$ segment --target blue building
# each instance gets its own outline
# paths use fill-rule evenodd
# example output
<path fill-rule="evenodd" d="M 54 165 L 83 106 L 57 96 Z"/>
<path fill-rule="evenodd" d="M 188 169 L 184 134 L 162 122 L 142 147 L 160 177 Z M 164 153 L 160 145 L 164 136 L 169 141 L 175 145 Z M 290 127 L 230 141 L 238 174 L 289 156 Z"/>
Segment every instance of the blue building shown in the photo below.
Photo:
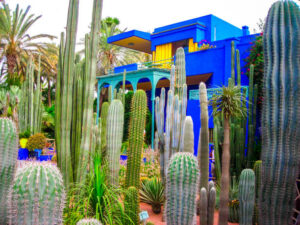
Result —
<path fill-rule="evenodd" d="M 245 73 L 245 64 L 244 60 L 249 54 L 249 50 L 257 35 L 258 34 L 250 35 L 248 26 L 239 28 L 213 15 L 205 16 L 180 22 L 154 29 L 154 33 L 149 33 L 137 30 L 133 30 L 113 36 L 108 39 L 108 43 L 128 48 L 147 53 L 152 55 L 152 63 L 138 63 L 116 67 L 112 73 L 105 76 L 98 76 L 98 97 L 97 112 L 99 116 L 99 98 L 101 88 L 105 85 L 111 85 L 113 89 L 122 86 L 123 72 L 126 69 L 126 87 L 132 86 L 133 91 L 141 88 L 147 92 L 149 103 L 149 107 L 154 113 L 154 104 L 155 97 L 159 95 L 161 87 L 169 88 L 169 83 L 170 68 L 174 61 L 174 56 L 177 48 L 182 47 L 185 49 L 186 57 L 186 70 L 188 90 L 188 102 L 187 115 L 191 115 L 194 123 L 195 143 L 195 149 L 197 149 L 200 123 L 199 113 L 200 114 L 198 91 L 198 86 L 200 82 L 205 82 L 209 93 L 215 88 L 226 85 L 231 74 L 231 44 L 233 41 L 235 49 L 239 49 L 240 55 L 242 72 L 241 79 L 241 85 L 248 86 L 248 79 Z M 152 137 L 154 137 L 154 114 L 152 112 Z M 209 126 L 213 128 L 212 117 Z"/>

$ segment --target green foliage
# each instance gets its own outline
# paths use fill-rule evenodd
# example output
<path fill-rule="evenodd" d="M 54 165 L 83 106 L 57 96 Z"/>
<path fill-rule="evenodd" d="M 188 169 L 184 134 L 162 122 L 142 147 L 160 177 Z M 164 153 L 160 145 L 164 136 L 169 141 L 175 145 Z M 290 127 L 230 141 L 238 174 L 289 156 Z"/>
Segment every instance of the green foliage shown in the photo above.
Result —
<path fill-rule="evenodd" d="M 196 198 L 198 190 L 199 182 L 199 171 L 198 164 L 197 160 L 193 154 L 185 152 L 180 152 L 174 154 L 171 158 L 169 163 L 166 182 L 166 205 L 165 203 L 166 220 L 167 224 L 171 224 L 192 225 L 194 222 L 196 214 Z"/>
<path fill-rule="evenodd" d="M 25 138 L 29 138 L 30 136 L 30 129 L 27 129 L 27 130 L 21 133 L 19 133 L 19 139 Z"/>
<path fill-rule="evenodd" d="M 262 33 L 258 36 L 257 36 L 255 41 L 251 47 L 249 56 L 245 59 L 246 63 L 245 67 L 247 68 L 246 76 L 250 77 L 250 65 L 251 65 L 255 66 L 254 77 L 254 84 L 258 84 L 258 96 L 260 100 L 262 96 L 263 85 L 264 65 L 264 61 L 263 42 L 263 35 Z"/>
<path fill-rule="evenodd" d="M 222 115 L 226 118 L 235 117 L 245 117 L 247 112 L 247 108 L 243 105 L 242 106 L 241 101 L 246 101 L 243 96 L 241 92 L 241 89 L 237 86 L 230 86 L 226 87 L 224 85 L 221 89 L 217 90 L 217 93 L 213 95 L 210 101 L 211 106 L 212 104 L 213 110 L 213 115 L 215 116 Z"/>
<path fill-rule="evenodd" d="M 55 105 L 53 105 L 50 107 L 45 106 L 45 109 L 42 115 L 42 132 L 48 137 L 46 138 L 54 139 L 55 137 Z"/>
<path fill-rule="evenodd" d="M 46 163 L 45 164 L 39 163 L 30 163 L 19 169 L 17 171 L 10 190 L 8 197 L 7 205 L 9 214 L 9 224 L 62 224 L 64 203 L 65 199 L 65 192 L 61 173 L 58 168 L 54 165 Z"/>
<path fill-rule="evenodd" d="M 145 142 L 147 145 L 151 145 L 151 139 L 152 123 L 152 115 L 148 107 L 147 108 L 146 123 L 145 129 L 146 133 L 145 138 Z"/>
<path fill-rule="evenodd" d="M 142 90 L 138 90 L 134 95 L 131 106 L 131 113 L 129 129 L 130 134 L 129 139 L 129 149 L 127 153 L 128 157 L 127 163 L 126 180 L 126 187 L 134 186 L 139 190 L 140 180 L 140 174 L 141 156 L 143 147 L 144 139 L 144 132 L 146 120 L 147 100 L 146 92 Z"/>
<path fill-rule="evenodd" d="M 239 221 L 239 200 L 238 202 L 239 194 L 239 184 L 238 180 L 234 175 L 231 180 L 231 184 L 229 194 L 229 215 L 228 220 L 229 222 L 238 223 Z"/>
<path fill-rule="evenodd" d="M 46 142 L 46 138 L 43 133 L 39 133 L 35 134 L 29 137 L 26 147 L 29 151 L 32 151 L 36 149 L 43 149 L 45 146 Z"/>
<path fill-rule="evenodd" d="M 140 201 L 143 202 L 150 204 L 152 207 L 152 211 L 157 214 L 161 212 L 161 207 L 163 204 L 165 200 L 164 195 L 164 187 L 162 183 L 159 178 L 155 177 L 142 183 L 140 191 Z"/>
<path fill-rule="evenodd" d="M 6 204 L 7 206 L 7 200 L 8 190 L 12 182 L 15 170 L 15 166 L 17 161 L 18 141 L 17 131 L 14 123 L 10 119 L 6 118 L 0 118 L 0 170 L 0 184 L 1 182 L 0 189 L 0 224 L 7 224 L 8 220 L 7 211 Z"/>
<path fill-rule="evenodd" d="M 123 138 L 123 142 L 127 141 L 128 140 L 129 128 L 130 114 L 131 108 L 130 110 L 131 104 L 131 103 L 134 93 L 133 91 L 128 91 L 125 95 L 125 103 L 124 108 L 125 106 L 124 113 L 124 123 Z"/>

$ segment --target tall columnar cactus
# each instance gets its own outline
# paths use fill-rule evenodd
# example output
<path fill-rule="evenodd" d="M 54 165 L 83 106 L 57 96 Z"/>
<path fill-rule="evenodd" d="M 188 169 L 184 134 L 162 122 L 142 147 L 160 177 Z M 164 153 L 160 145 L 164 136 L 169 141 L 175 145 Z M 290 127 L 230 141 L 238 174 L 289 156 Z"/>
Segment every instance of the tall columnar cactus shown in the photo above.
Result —
<path fill-rule="evenodd" d="M 235 50 L 233 49 L 235 49 L 234 45 L 235 47 L 235 44 L 233 40 L 231 43 L 231 81 L 234 86 L 235 84 Z"/>
<path fill-rule="evenodd" d="M 140 224 L 139 215 L 139 199 L 137 187 L 131 186 L 126 190 L 124 202 L 125 213 L 132 221 L 132 222 L 128 219 L 125 221 L 125 225 L 131 225 L 132 223 L 133 222 L 134 225 L 138 225 Z"/>
<path fill-rule="evenodd" d="M 41 90 L 40 77 L 40 56 L 39 59 L 37 71 L 38 71 L 37 78 L 37 82 L 35 86 L 34 79 L 34 72 L 35 66 L 32 57 L 30 57 L 28 63 L 26 70 L 26 78 L 22 86 L 22 92 L 20 102 L 19 111 L 18 116 L 19 114 L 19 126 L 20 132 L 25 132 L 23 131 L 29 130 L 32 135 L 41 131 L 42 115 L 42 109 L 43 111 L 42 102 Z"/>
<path fill-rule="evenodd" d="M 236 62 L 237 78 L 237 84 L 240 88 L 241 86 L 241 74 L 240 59 L 240 53 L 238 49 L 236 49 Z"/>
<path fill-rule="evenodd" d="M 189 152 L 193 154 L 194 154 L 194 136 L 193 125 L 193 121 L 191 117 L 189 116 L 188 115 L 185 119 L 184 124 L 183 141 L 184 148 L 183 151 L 185 152 Z"/>
<path fill-rule="evenodd" d="M 79 182 L 84 180 L 87 172 L 87 164 L 89 160 L 89 155 L 94 151 L 91 138 L 93 130 L 93 111 L 92 106 L 94 95 L 94 88 L 96 69 L 96 62 L 97 46 L 100 27 L 102 0 L 94 0 L 91 30 L 90 34 L 85 36 L 85 62 L 82 64 L 75 59 L 75 46 L 78 15 L 78 0 L 70 0 L 69 5 L 68 17 L 66 33 L 66 38 L 65 42 L 62 34 L 60 49 L 59 54 L 56 93 L 56 131 L 55 129 L 58 165 L 63 175 L 65 183 L 67 186 L 74 181 Z M 79 100 L 81 103 L 79 106 Z"/>
<path fill-rule="evenodd" d="M 102 128 L 101 131 L 101 148 L 103 153 L 106 153 L 106 149 L 107 141 L 106 134 L 107 120 L 109 107 L 109 103 L 108 102 L 104 102 L 101 107 L 101 116 L 100 114 Z"/>
<path fill-rule="evenodd" d="M 209 171 L 209 131 L 208 124 L 209 120 L 208 113 L 208 107 L 207 92 L 205 83 L 201 82 L 199 86 L 199 98 L 201 110 L 200 116 L 201 122 L 201 126 L 199 140 L 198 153 L 198 157 L 200 172 L 200 190 L 203 186 L 207 191 L 208 188 L 207 183 L 208 185 Z"/>
<path fill-rule="evenodd" d="M 202 187 L 200 191 L 200 225 L 213 225 L 214 223 L 214 214 L 216 195 L 216 189 L 215 189 L 213 181 L 210 181 L 208 187 L 209 192 L 205 189 L 207 188 Z"/>
<path fill-rule="evenodd" d="M 102 224 L 99 220 L 91 218 L 87 218 L 89 219 L 82 219 L 75 224 L 77 225 L 102 225 Z"/>
<path fill-rule="evenodd" d="M 256 199 L 258 199 L 259 189 L 260 191 L 261 177 L 261 172 L 262 162 L 263 161 L 259 160 L 255 162 L 254 165 L 253 169 L 255 174 L 255 185 Z"/>
<path fill-rule="evenodd" d="M 185 56 L 184 49 L 181 47 L 176 50 L 176 61 L 175 63 L 176 67 L 175 86 L 175 93 L 173 94 L 177 94 L 179 97 L 179 99 L 181 99 L 183 94 L 183 85 L 186 84 L 186 75 L 185 60 Z"/>
<path fill-rule="evenodd" d="M 291 1 L 278 1 L 273 4 L 270 9 L 266 21 L 263 38 L 264 56 L 264 98 L 262 112 L 262 154 L 261 183 L 259 206 L 259 223 L 263 225 L 266 224 L 289 224 L 294 203 L 295 193 L 295 182 L 298 176 L 300 157 L 299 145 L 300 141 L 300 67 L 300 18 L 300 10 L 298 5 Z"/>
<path fill-rule="evenodd" d="M 15 125 L 10 119 L 6 118 L 0 118 L 0 167 L 1 171 L 0 172 L 0 184 L 1 182 L 0 189 L 0 224 L 7 224 L 8 220 L 6 207 L 7 201 L 8 190 L 10 186 L 15 171 L 15 167 L 17 160 L 18 137 Z"/>
<path fill-rule="evenodd" d="M 244 169 L 240 175 L 239 184 L 239 223 L 242 225 L 252 225 L 252 221 L 254 209 L 255 197 L 255 175 L 252 169 Z"/>
<path fill-rule="evenodd" d="M 122 142 L 123 135 L 124 113 L 124 109 L 123 105 L 121 101 L 117 99 L 116 99 L 111 102 L 108 113 L 107 122 L 106 133 L 107 131 L 107 152 L 109 172 L 109 183 L 114 186 L 118 186 L 119 184 L 118 180 L 119 174 L 120 162 L 119 164 L 120 158 L 120 153 Z"/>
<path fill-rule="evenodd" d="M 30 163 L 21 168 L 18 169 L 9 192 L 7 204 L 9 216 L 9 224 L 25 224 L 29 225 L 34 224 L 43 224 L 48 225 L 62 224 L 62 220 L 65 196 L 65 192 L 61 173 L 57 167 L 51 164 L 45 163 Z"/>
<path fill-rule="evenodd" d="M 129 145 L 127 165 L 126 178 L 125 184 L 127 188 L 128 187 L 133 186 L 139 189 L 140 181 L 140 173 L 141 157 L 143 145 L 144 137 L 144 132 L 146 120 L 147 104 L 147 97 L 145 91 L 141 90 L 137 90 L 132 99 L 131 110 L 129 129 Z"/>
<path fill-rule="evenodd" d="M 184 146 L 183 142 L 184 134 L 184 122 L 186 117 L 187 99 L 187 87 L 186 83 L 181 84 L 181 82 L 185 82 L 185 65 L 184 52 L 178 49 L 178 58 L 176 59 L 177 65 L 180 68 L 176 70 L 174 65 L 173 67 L 172 65 L 170 77 L 171 82 L 170 89 L 167 96 L 167 102 L 166 113 L 165 112 L 165 90 L 166 89 L 162 88 L 160 97 L 156 97 L 155 111 L 156 119 L 156 124 L 158 132 L 160 155 L 160 160 L 161 176 L 164 181 L 167 172 L 167 168 L 168 162 L 171 156 L 175 153 L 179 151 L 181 152 L 184 151 Z M 164 124 L 165 118 L 165 113 L 166 115 L 166 121 Z M 175 70 L 177 72 L 175 75 Z"/>
<path fill-rule="evenodd" d="M 196 158 L 193 154 L 184 152 L 176 153 L 172 156 L 169 164 L 168 169 L 166 185 L 166 205 L 165 203 L 166 220 L 167 224 L 189 225 L 194 224 L 196 217 L 196 198 L 198 190 L 199 182 L 199 172 L 198 163 Z"/>

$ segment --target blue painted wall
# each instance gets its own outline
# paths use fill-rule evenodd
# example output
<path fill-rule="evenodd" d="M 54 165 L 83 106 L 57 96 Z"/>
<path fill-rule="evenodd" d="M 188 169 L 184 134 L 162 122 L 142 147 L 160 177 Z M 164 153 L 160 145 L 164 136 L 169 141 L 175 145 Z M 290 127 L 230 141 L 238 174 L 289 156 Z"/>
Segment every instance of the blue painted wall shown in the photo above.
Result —
<path fill-rule="evenodd" d="M 125 69 L 128 73 L 130 71 L 134 71 L 138 69 L 138 67 L 137 63 L 133 63 L 135 64 L 130 64 L 122 66 L 116 67 L 114 69 L 114 73 L 122 73 Z"/>

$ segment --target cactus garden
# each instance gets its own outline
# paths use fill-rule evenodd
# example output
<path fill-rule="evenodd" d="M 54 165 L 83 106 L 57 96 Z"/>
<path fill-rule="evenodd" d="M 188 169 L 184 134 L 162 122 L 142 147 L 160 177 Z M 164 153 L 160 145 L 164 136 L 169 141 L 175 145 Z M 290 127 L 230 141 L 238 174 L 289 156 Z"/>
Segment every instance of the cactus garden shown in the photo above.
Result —
<path fill-rule="evenodd" d="M 84 224 L 123 225 L 153 224 L 158 225 L 291 225 L 300 225 L 300 106 L 300 5 L 292 0 L 274 0 L 265 10 L 265 20 L 260 20 L 260 32 L 250 33 L 248 26 L 237 27 L 211 14 L 197 18 L 155 28 L 153 33 L 123 29 L 118 18 L 102 16 L 108 14 L 107 0 L 91 0 L 91 10 L 82 16 L 83 1 L 69 0 L 64 12 L 66 21 L 60 21 L 63 28 L 58 37 L 51 34 L 31 34 L 32 24 L 44 23 L 34 13 L 34 5 L 23 8 L 23 4 L 15 4 L 0 0 L 0 186 L 0 225 L 80 225 Z M 82 37 L 80 22 L 86 14 L 90 15 L 86 33 Z"/>

